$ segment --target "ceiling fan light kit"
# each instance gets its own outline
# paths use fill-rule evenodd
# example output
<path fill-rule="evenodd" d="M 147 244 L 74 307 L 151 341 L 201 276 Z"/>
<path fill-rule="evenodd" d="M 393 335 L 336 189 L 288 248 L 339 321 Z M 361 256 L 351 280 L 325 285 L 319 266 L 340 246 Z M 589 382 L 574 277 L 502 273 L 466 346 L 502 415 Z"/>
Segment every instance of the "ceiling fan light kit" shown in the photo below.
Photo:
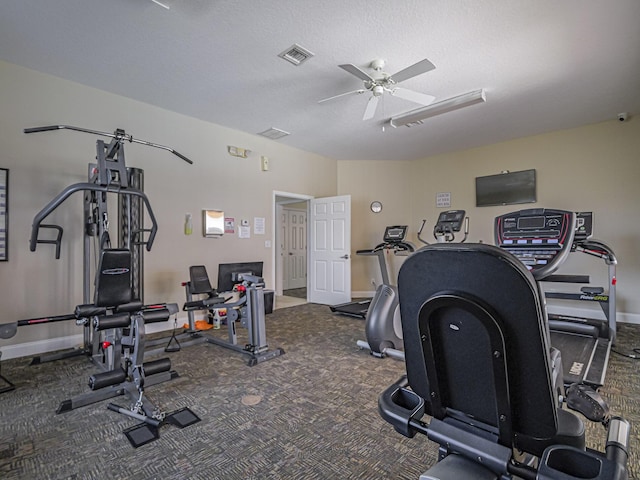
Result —
<path fill-rule="evenodd" d="M 398 83 L 435 69 L 435 65 L 426 58 L 391 75 L 382 71 L 385 65 L 385 61 L 381 59 L 374 59 L 368 66 L 377 73 L 371 75 L 353 64 L 341 64 L 339 67 L 363 81 L 363 88 L 322 99 L 317 103 L 321 103 L 347 95 L 371 92 L 372 95 L 368 101 L 364 113 L 363 120 L 371 119 L 375 114 L 379 98 L 386 92 L 390 94 L 421 105 L 429 105 L 436 97 L 398 87 Z"/>
<path fill-rule="evenodd" d="M 480 89 L 443 100 L 408 112 L 391 118 L 389 124 L 394 127 L 405 126 L 409 127 L 414 125 L 421 124 L 425 119 L 473 105 L 486 102 L 486 95 L 484 89 Z"/>

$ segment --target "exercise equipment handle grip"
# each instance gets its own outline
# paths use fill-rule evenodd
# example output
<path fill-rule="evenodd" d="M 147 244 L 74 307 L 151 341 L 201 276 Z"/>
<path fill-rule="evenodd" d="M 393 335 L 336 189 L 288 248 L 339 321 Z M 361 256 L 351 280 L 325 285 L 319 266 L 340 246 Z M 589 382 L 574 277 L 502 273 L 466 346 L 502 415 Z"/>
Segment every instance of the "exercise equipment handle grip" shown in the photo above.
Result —
<path fill-rule="evenodd" d="M 25 134 L 41 132 L 47 131 L 58 130 L 65 127 L 58 125 L 50 125 L 52 126 L 35 127 L 29 128 L 25 128 L 24 131 Z"/>
<path fill-rule="evenodd" d="M 615 462 L 622 467 L 625 467 L 628 459 L 628 450 L 630 435 L 630 423 L 621 417 L 613 417 L 610 422 L 608 430 L 608 433 L 605 450 L 607 458 Z"/>
<path fill-rule="evenodd" d="M 134 412 L 130 410 L 125 409 L 119 406 L 112 403 L 108 403 L 107 408 L 110 410 L 142 421 L 155 428 L 159 428 L 162 422 L 156 419 L 143 415 Z"/>
<path fill-rule="evenodd" d="M 172 154 L 173 153 L 180 158 L 186 162 L 190 164 L 194 164 L 192 163 L 194 162 L 185 156 L 174 150 L 172 150 Z"/>

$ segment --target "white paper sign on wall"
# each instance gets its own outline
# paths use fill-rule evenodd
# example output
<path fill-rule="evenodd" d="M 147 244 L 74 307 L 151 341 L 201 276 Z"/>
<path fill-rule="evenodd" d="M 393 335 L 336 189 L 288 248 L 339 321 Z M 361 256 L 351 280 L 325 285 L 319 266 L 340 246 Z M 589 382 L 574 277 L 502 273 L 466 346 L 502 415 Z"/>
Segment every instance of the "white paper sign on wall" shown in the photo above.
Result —
<path fill-rule="evenodd" d="M 436 193 L 436 207 L 443 208 L 450 207 L 451 205 L 451 193 L 449 192 L 440 192 Z"/>

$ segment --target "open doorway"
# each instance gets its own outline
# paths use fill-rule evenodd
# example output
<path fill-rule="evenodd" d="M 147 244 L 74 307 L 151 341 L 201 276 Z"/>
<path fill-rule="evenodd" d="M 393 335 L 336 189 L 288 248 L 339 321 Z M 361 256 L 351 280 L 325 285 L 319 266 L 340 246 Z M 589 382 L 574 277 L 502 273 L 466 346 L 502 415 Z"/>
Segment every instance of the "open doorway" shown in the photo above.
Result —
<path fill-rule="evenodd" d="M 308 234 L 307 220 L 309 201 L 313 197 L 308 195 L 285 192 L 274 192 L 273 201 L 274 234 L 273 247 L 273 280 L 276 295 L 275 308 L 279 308 L 307 303 Z"/>

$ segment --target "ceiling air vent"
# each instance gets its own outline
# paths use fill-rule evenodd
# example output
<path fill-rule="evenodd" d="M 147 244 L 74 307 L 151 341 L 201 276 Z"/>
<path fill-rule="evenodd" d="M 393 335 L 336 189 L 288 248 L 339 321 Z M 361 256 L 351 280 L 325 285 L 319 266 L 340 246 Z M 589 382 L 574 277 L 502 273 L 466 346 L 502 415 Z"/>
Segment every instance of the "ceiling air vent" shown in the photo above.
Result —
<path fill-rule="evenodd" d="M 259 133 L 258 134 L 273 140 L 276 140 L 284 137 L 290 135 L 290 133 L 273 127 L 269 129 Z"/>
<path fill-rule="evenodd" d="M 289 48 L 278 55 L 279 57 L 284 59 L 297 66 L 298 66 L 314 55 L 314 54 L 299 45 L 295 44 Z"/>

